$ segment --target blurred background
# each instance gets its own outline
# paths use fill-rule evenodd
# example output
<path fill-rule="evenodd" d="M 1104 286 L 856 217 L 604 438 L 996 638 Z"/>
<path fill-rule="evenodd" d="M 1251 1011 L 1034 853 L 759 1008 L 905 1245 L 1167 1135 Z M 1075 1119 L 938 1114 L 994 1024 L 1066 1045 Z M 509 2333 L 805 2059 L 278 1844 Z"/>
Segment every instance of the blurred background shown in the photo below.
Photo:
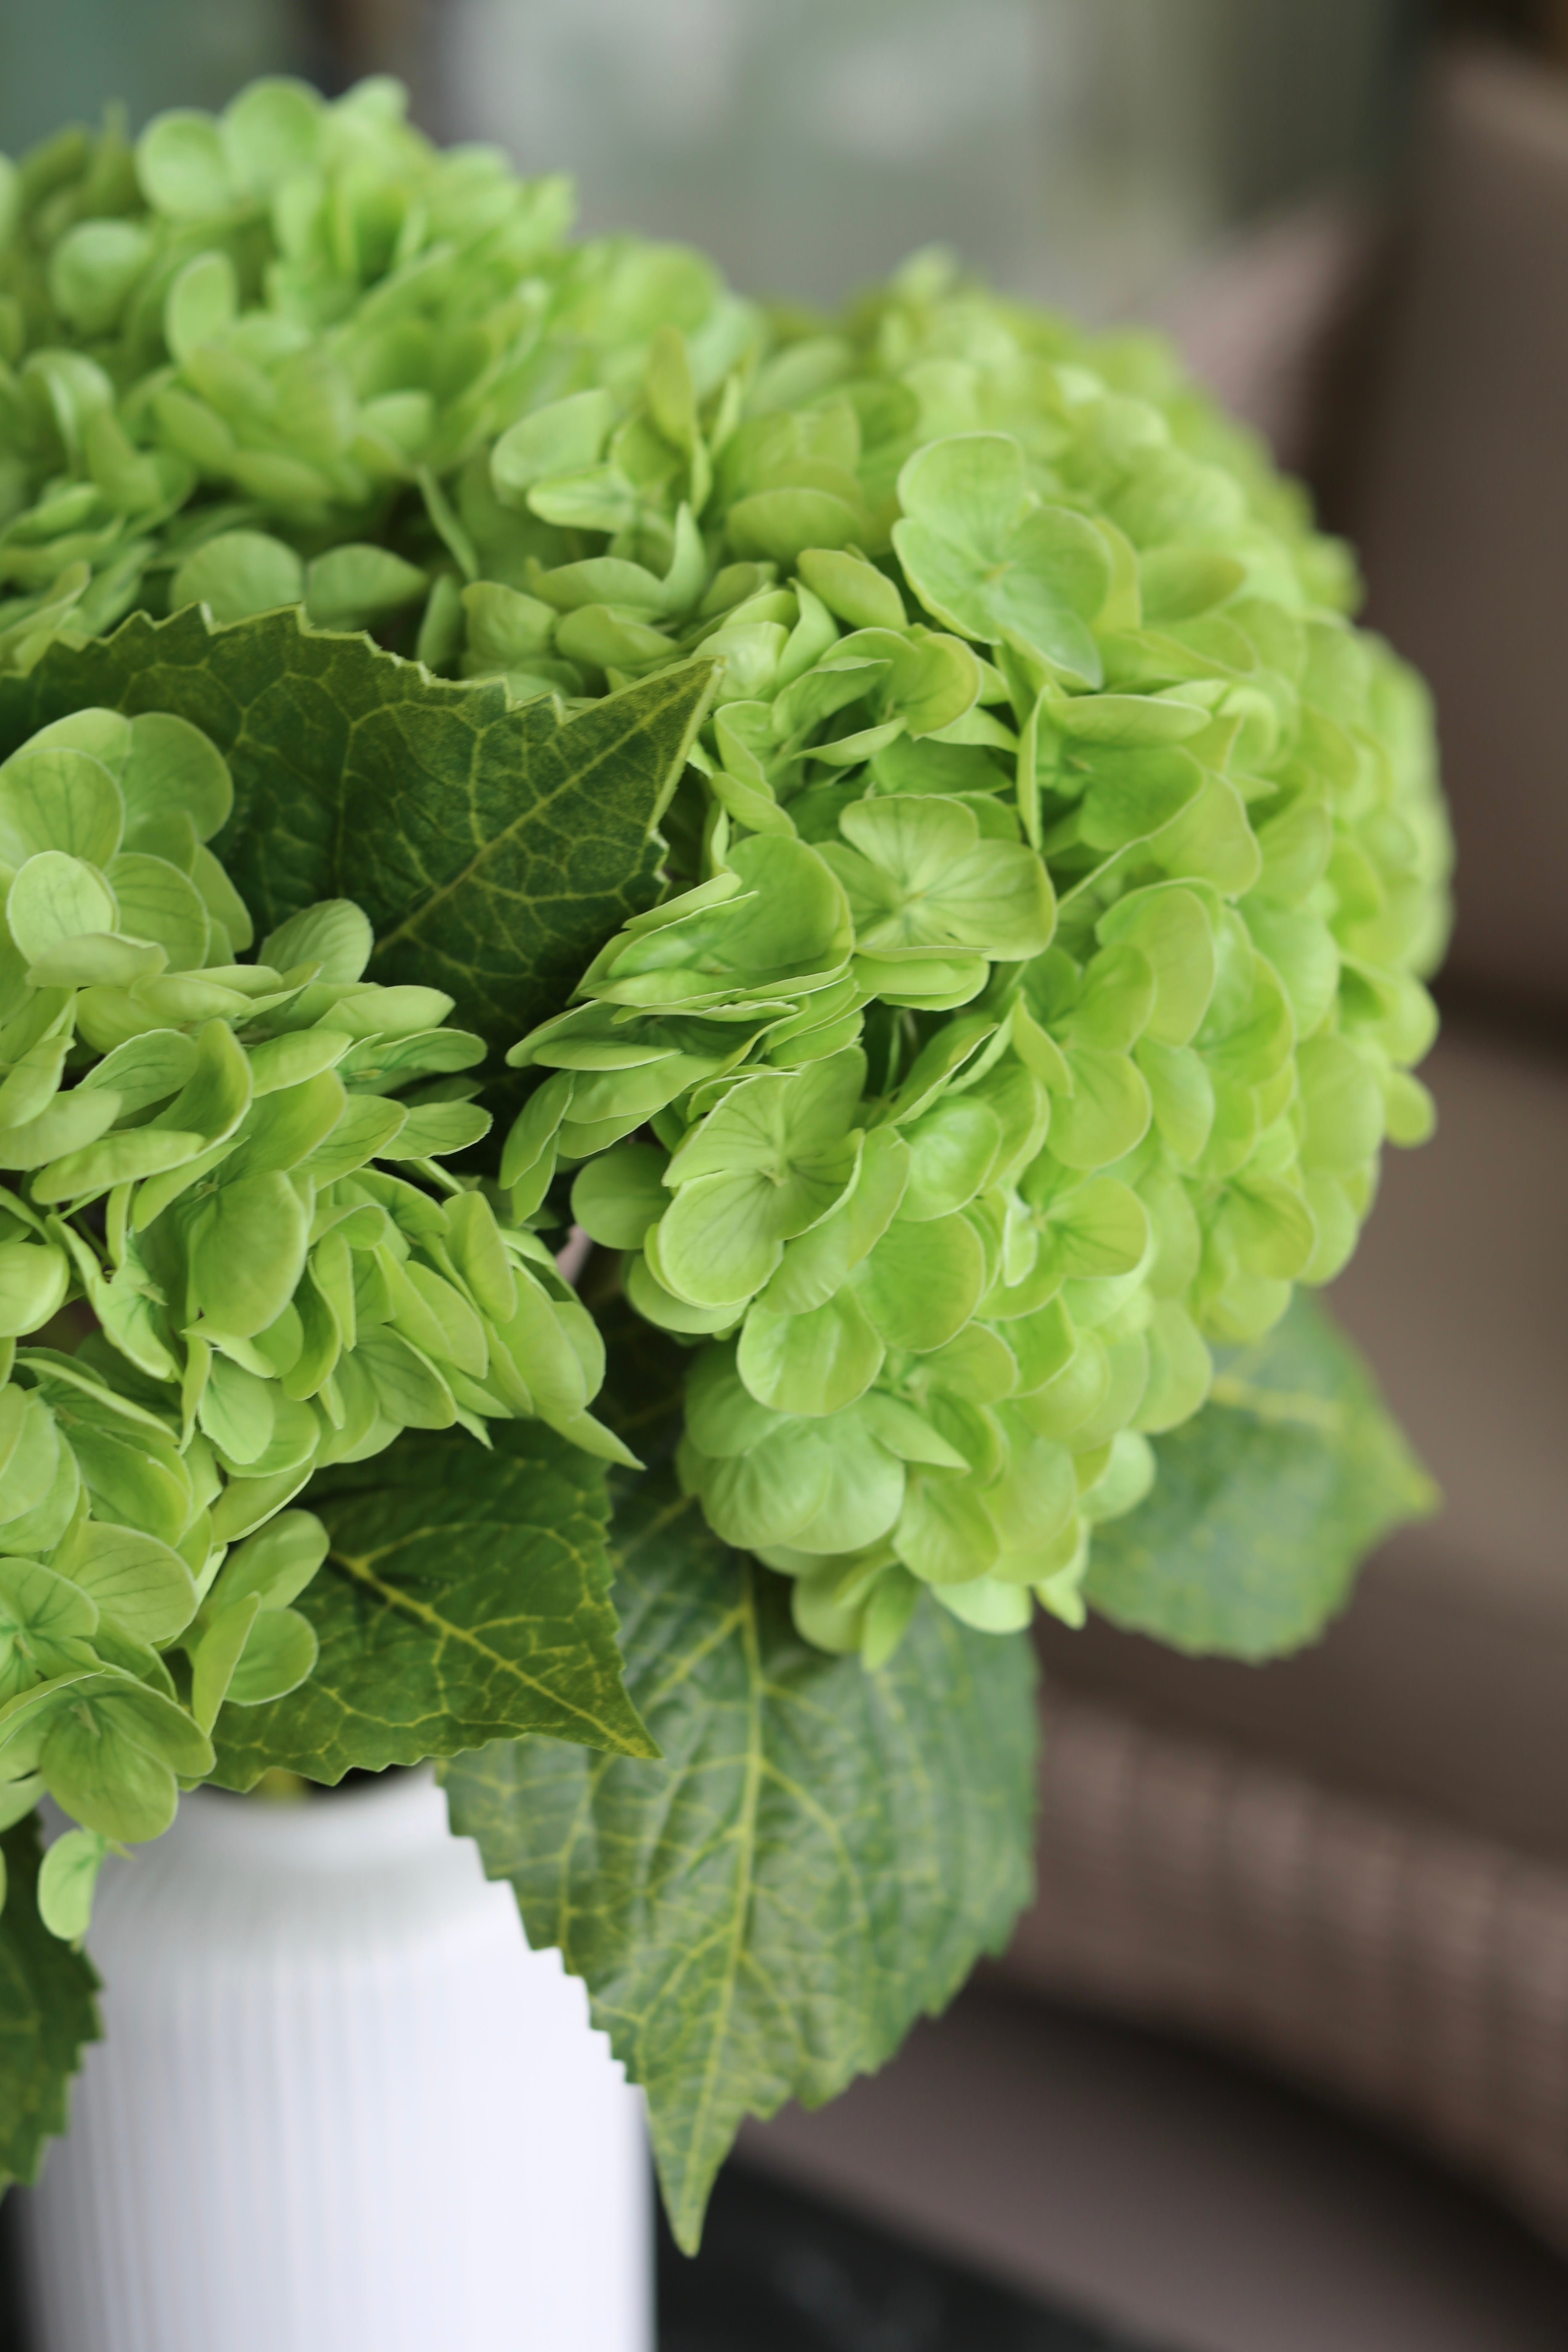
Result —
<path fill-rule="evenodd" d="M 1375 184 L 1402 149 L 1421 46 L 1437 23 L 1487 23 L 1510 38 L 1568 44 L 1563 0 L 58 0 L 47 8 L 10 0 L 0 13 L 0 147 L 13 153 L 59 123 L 122 100 L 134 126 L 163 105 L 215 105 L 258 70 L 300 71 L 329 89 L 367 72 L 395 71 L 413 87 L 416 116 L 436 136 L 497 142 L 527 171 L 569 168 L 580 178 L 585 227 L 625 226 L 703 243 L 746 289 L 831 303 L 921 244 L 941 239 L 1006 286 L 1102 316 L 1149 307 L 1194 260 L 1237 228 L 1319 190 Z"/>
<path fill-rule="evenodd" d="M 1445 1515 L 1389 1545 L 1324 1643 L 1268 1668 L 1173 1657 L 1105 1624 L 1042 1639 L 1047 1734 L 1038 1904 L 999 1968 L 881 2075 L 817 2117 L 788 2114 L 749 2137 L 746 2158 L 1025 2285 L 1102 2314 L 1142 2344 L 1224 2352 L 1561 2352 L 1568 2312 L 1568 929 L 1563 663 L 1568 584 L 1568 0 L 0 0 L 0 147 L 9 152 L 119 100 L 134 125 L 167 104 L 217 105 L 258 71 L 298 71 L 331 90 L 372 71 L 401 75 L 433 135 L 499 142 L 525 171 L 572 171 L 589 229 L 620 226 L 701 243 L 745 289 L 829 305 L 924 242 L 947 242 L 998 284 L 1101 319 L 1155 318 L 1361 549 L 1372 621 L 1426 671 L 1436 692 L 1460 854 L 1459 917 L 1431 1073 L 1443 1124 L 1434 1145 L 1389 1167 L 1383 1205 L 1335 1297 L 1447 1492 Z M 947 2336 L 890 2321 L 881 2333 L 781 2336 L 780 2342 L 946 2352 Z"/>
<path fill-rule="evenodd" d="M 1101 313 L 1142 304 L 1226 230 L 1316 187 L 1374 174 L 1396 139 L 1421 15 L 1411 0 L 67 0 L 44 9 L 12 2 L 0 32 L 0 144 L 11 152 L 63 120 L 121 99 L 135 122 L 162 104 L 213 104 L 257 69 L 300 70 L 330 87 L 365 71 L 397 71 L 416 90 L 417 117 L 437 135 L 498 142 L 527 170 L 572 169 L 582 183 L 585 226 L 626 226 L 702 242 L 746 288 L 830 302 L 929 240 L 954 242 L 979 269 L 1012 286 Z"/>

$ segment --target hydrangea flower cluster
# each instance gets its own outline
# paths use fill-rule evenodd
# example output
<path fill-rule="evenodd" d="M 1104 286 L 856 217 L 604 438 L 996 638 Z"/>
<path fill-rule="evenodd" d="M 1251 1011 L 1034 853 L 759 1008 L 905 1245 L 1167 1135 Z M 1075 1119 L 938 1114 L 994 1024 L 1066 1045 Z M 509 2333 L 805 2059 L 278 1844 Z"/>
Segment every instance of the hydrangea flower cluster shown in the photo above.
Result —
<path fill-rule="evenodd" d="M 509 517 L 489 493 L 489 449 L 501 429 L 576 383 L 621 382 L 662 319 L 694 328 L 720 375 L 741 352 L 755 318 L 697 257 L 620 244 L 565 247 L 574 198 L 564 180 L 521 181 L 494 150 L 434 148 L 404 121 L 405 93 L 389 80 L 370 80 L 331 105 L 300 83 L 254 83 L 216 120 L 191 111 L 158 117 L 136 142 L 68 129 L 14 165 L 0 157 L 0 667 L 28 667 L 52 638 L 97 635 L 136 607 L 160 613 L 205 600 L 220 621 L 302 601 L 313 620 L 334 627 L 374 625 L 443 658 L 463 637 L 462 583 L 507 578 Z"/>
<path fill-rule="evenodd" d="M 318 1467 L 374 1455 L 406 1427 L 485 1432 L 488 1420 L 540 1416 L 589 1451 L 623 1454 L 586 1409 L 603 1374 L 603 1346 L 542 1241 L 439 1165 L 485 1135 L 490 1118 L 472 1101 L 482 1042 L 447 1024 L 452 999 L 434 988 L 367 982 L 371 927 L 346 899 L 310 907 L 261 942 L 254 961 L 248 914 L 207 842 L 230 814 L 232 781 L 216 748 L 183 718 L 85 709 L 40 731 L 0 769 L 0 1820 L 19 1819 L 45 1787 L 82 1827 L 50 1877 L 97 1864 L 108 1839 L 145 1839 L 168 1825 L 178 1783 L 209 1772 L 217 1708 L 279 1697 L 311 1672 L 316 1636 L 291 1603 L 322 1561 L 327 1538 L 312 1514 L 284 1508 Z M 74 1350 L 50 1345 L 47 1327 L 76 1298 L 95 1328 Z"/>
<path fill-rule="evenodd" d="M 574 1166 L 574 1212 L 595 1238 L 629 1251 L 627 1295 L 650 1320 L 710 1340 L 690 1378 L 682 1472 L 718 1531 L 795 1579 L 796 1623 L 820 1644 L 885 1657 L 925 1588 L 970 1624 L 1011 1631 L 1040 1603 L 1076 1622 L 1093 1525 L 1141 1501 L 1156 1473 L 1148 1438 L 1189 1420 L 1209 1393 L 1212 1343 L 1256 1339 L 1279 1319 L 1296 1282 L 1326 1283 L 1346 1262 L 1373 1193 L 1382 1143 L 1423 1140 L 1432 1107 L 1413 1075 L 1436 1024 L 1422 980 L 1442 945 L 1447 850 L 1423 689 L 1379 642 L 1349 627 L 1339 554 L 1196 403 L 1135 350 L 1098 352 L 1030 314 L 957 290 L 921 264 L 838 336 L 793 344 L 760 367 L 734 422 L 720 396 L 664 494 L 670 570 L 707 584 L 685 614 L 658 609 L 616 536 L 603 554 L 532 572 L 534 599 L 578 625 L 621 631 L 605 677 L 697 650 L 727 665 L 684 816 L 704 878 L 615 940 L 583 980 L 580 1005 L 525 1040 L 512 1058 L 552 1069 L 514 1129 L 501 1176 L 532 1202 L 552 1155 Z M 662 430 L 669 448 L 674 339 L 655 353 L 622 442 Z M 491 471 L 504 488 L 519 441 L 543 442 L 548 415 L 503 436 Z M 529 488 L 544 516 L 579 473 Z"/>
<path fill-rule="evenodd" d="M 738 301 L 698 256 L 622 238 L 568 245 L 561 184 L 520 182 L 489 152 L 435 152 L 405 127 L 384 83 L 328 106 L 291 84 L 249 90 L 221 118 L 163 116 L 132 150 L 69 134 L 21 166 L 0 273 L 11 519 L 0 531 L 0 660 L 26 667 L 49 640 L 200 600 L 222 621 L 291 602 L 461 677 L 502 677 L 517 698 L 592 698 L 695 656 L 721 665 L 715 705 L 666 822 L 673 897 L 628 923 L 513 1061 L 540 1074 L 503 1152 L 514 1267 L 562 1202 L 625 1262 L 632 1305 L 694 1345 L 681 1471 L 718 1531 L 793 1578 L 797 1623 L 813 1641 L 886 1657 L 924 1588 L 972 1625 L 1013 1629 L 1040 1602 L 1075 1620 L 1092 1527 L 1147 1491 L 1157 1436 L 1204 1403 L 1214 1343 L 1250 1340 L 1346 1261 L 1373 1195 L 1382 1143 L 1420 1141 L 1432 1111 L 1412 1068 L 1430 1043 L 1448 855 L 1423 689 L 1381 643 L 1349 625 L 1354 580 L 1292 491 L 1144 340 L 1093 337 L 964 285 L 924 256 L 831 331 Z M 417 1352 L 456 1418 L 493 1409 L 498 1318 L 468 1284 L 489 1370 L 434 1346 L 461 1248 L 415 1230 L 432 1196 L 384 1173 L 351 1173 L 338 1265 L 381 1212 L 403 1245 L 370 1249 L 393 1311 L 368 1323 Z M 165 1285 L 152 1234 L 192 1187 L 135 1158 L 179 1126 L 165 1109 L 70 1149 L 130 1153 L 95 1282 L 150 1347 L 171 1345 L 138 1284 Z M 287 1294 L 300 1351 L 280 1369 L 252 1328 L 222 1360 L 220 1389 L 275 1399 L 262 1449 L 289 1444 L 331 1320 L 311 1276 Z M 315 916 L 262 953 L 275 997 L 312 961 L 319 976 L 266 1014 L 266 1052 L 330 1028 L 321 991 L 359 985 Z M 405 1153 L 470 1113 L 453 1033 L 410 1007 L 414 1078 Z M 82 987 L 84 1035 L 102 1053 L 142 1050 L 108 1008 L 170 982 L 117 967 Z M 216 1045 L 178 1083 L 199 1160 L 232 1047 Z M 391 1088 L 354 1080 L 359 1045 L 297 1086 L 346 1087 L 368 1134 Z M 213 925 L 226 923 L 192 814 L 195 849 L 173 860 Z M 569 1307 L 551 1303 L 582 1360 L 592 1349 Z"/>

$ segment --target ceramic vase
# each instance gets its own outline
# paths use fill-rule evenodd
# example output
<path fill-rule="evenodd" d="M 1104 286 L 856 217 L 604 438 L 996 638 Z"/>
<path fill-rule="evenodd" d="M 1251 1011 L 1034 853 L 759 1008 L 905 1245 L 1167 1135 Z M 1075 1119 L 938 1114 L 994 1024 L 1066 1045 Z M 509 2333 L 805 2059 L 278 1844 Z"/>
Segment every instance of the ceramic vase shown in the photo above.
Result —
<path fill-rule="evenodd" d="M 34 2352 L 652 2352 L 651 2200 L 641 2103 L 588 2020 L 584 1990 L 551 1951 L 528 1950 L 510 1889 L 484 1880 L 476 1846 L 448 1834 L 444 1800 L 426 1768 L 292 1803 L 196 1791 L 164 1838 L 104 1871 L 89 1947 L 101 1977 L 105 2040 L 88 2053 L 67 2137 L 51 2150 L 42 2185 L 21 2200 L 21 2260 Z"/>

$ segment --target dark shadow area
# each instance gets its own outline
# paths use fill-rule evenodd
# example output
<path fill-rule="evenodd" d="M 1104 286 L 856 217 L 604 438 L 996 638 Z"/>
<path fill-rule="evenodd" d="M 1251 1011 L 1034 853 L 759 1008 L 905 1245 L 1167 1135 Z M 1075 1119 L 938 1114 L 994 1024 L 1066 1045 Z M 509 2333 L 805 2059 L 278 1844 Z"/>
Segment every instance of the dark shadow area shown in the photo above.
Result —
<path fill-rule="evenodd" d="M 0 2197 L 0 2352 L 26 2352 L 15 2251 L 15 2203 L 9 2197 Z"/>
<path fill-rule="evenodd" d="M 842 2212 L 742 2166 L 731 2165 L 718 2182 L 699 2258 L 682 2257 L 661 2221 L 659 2252 L 660 2352 L 1135 2352 L 1131 2339 L 1018 2297 L 958 2263 L 942 2260 L 908 2239 Z"/>

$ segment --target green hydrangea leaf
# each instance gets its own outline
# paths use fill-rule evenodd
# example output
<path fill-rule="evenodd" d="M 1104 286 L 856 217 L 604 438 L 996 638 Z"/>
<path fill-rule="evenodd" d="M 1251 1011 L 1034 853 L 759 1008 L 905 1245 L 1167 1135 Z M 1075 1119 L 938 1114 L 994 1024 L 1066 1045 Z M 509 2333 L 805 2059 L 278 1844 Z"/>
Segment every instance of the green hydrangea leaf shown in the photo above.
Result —
<path fill-rule="evenodd" d="M 847 887 L 860 947 L 885 953 L 907 948 L 952 947 L 979 950 L 996 960 L 1020 960 L 1040 953 L 1050 944 L 1055 901 L 1045 868 L 1033 852 L 1018 845 L 980 841 L 974 814 L 952 800 L 898 795 L 846 809 L 840 825 L 853 850 L 828 848 L 824 854 Z"/>
<path fill-rule="evenodd" d="M 233 177 L 243 185 L 261 191 L 291 173 L 308 171 L 319 160 L 324 111 L 318 95 L 305 84 L 279 77 L 266 77 L 247 86 L 226 107 L 219 127 L 222 144 Z"/>
<path fill-rule="evenodd" d="M 862 557 L 845 551 L 827 549 L 806 549 L 801 554 L 798 567 L 801 577 L 834 614 L 854 627 L 903 631 L 908 618 L 898 586 Z"/>
<path fill-rule="evenodd" d="M 629 1763 L 531 1738 L 498 1744 L 446 1768 L 453 1829 L 478 1839 L 488 1874 L 513 1884 L 531 1945 L 559 1944 L 568 1967 L 587 1979 L 595 2019 L 647 2097 L 656 2158 L 677 2240 L 694 2252 L 711 2182 L 745 2114 L 770 2115 L 791 2097 L 815 2107 L 889 2058 L 915 2018 L 946 2004 L 981 1953 L 1001 1949 L 1030 1890 L 1035 1745 L 1033 1661 L 1026 1643 L 973 1633 L 942 1611 L 922 1609 L 890 1664 L 867 1674 L 858 1659 L 822 1656 L 793 1631 L 786 1586 L 723 1548 L 664 1472 L 642 1480 L 615 1521 L 627 1673 L 665 1760 Z"/>
<path fill-rule="evenodd" d="M 67 1944 L 79 1944 L 89 1927 L 94 1891 L 102 1864 L 111 1850 L 111 1843 L 96 1831 L 74 1829 L 57 1838 L 45 1855 L 37 1882 L 37 1899 L 42 1921 L 50 1933 Z"/>
<path fill-rule="evenodd" d="M 843 1197 L 859 1164 L 859 1130 L 844 1131 L 864 1081 L 865 1060 L 857 1048 L 847 1050 L 789 1074 L 764 1072 L 742 1081 L 671 1160 L 666 1180 L 679 1189 L 658 1229 L 655 1273 L 681 1297 L 700 1307 L 742 1302 L 763 1285 L 780 1264 L 784 1244 L 824 1220 Z"/>
<path fill-rule="evenodd" d="M 682 1448 L 681 1467 L 687 1481 L 700 1496 L 710 1524 L 728 1543 L 762 1551 L 785 1546 L 806 1555 L 850 1553 L 886 1538 L 898 1518 L 906 1487 L 902 1466 L 862 1418 L 858 1406 L 827 1418 L 783 1421 L 771 1435 L 741 1456 L 706 1462 L 692 1445 Z"/>
<path fill-rule="evenodd" d="M 982 1190 L 1002 1144 L 1001 1123 L 984 1103 L 963 1096 L 945 1098 L 905 1130 L 911 1159 L 910 1176 L 900 1213 L 905 1221 L 919 1223 L 939 1219 L 962 1208 Z"/>
<path fill-rule="evenodd" d="M 1047 1241 L 1053 1255 L 1054 1269 L 1068 1278 L 1100 1278 L 1130 1273 L 1142 1264 L 1149 1244 L 1149 1219 L 1141 1199 L 1131 1188 L 1114 1178 L 1099 1178 L 1059 1197 L 1049 1206 Z"/>
<path fill-rule="evenodd" d="M 759 1301 L 751 1308 L 740 1344 L 739 1365 L 747 1386 L 755 1397 L 777 1412 L 812 1416 L 834 1414 L 863 1394 L 882 1367 L 886 1349 L 852 1293 L 845 1290 L 817 1308 L 800 1314 L 780 1314 Z"/>
<path fill-rule="evenodd" d="M 323 1472 L 308 1497 L 331 1538 L 327 1562 L 293 1604 L 321 1644 L 317 1669 L 301 1687 L 271 1703 L 224 1708 L 215 1733 L 220 1784 L 244 1790 L 274 1764 L 331 1785 L 352 1768 L 382 1769 L 533 1731 L 646 1757 L 656 1751 L 623 1687 L 605 1539 L 608 1508 L 602 1466 L 537 1423 L 496 1423 L 491 1452 L 457 1433 L 406 1437 L 371 1463 Z"/>
<path fill-rule="evenodd" d="M 37 2179 L 46 2142 L 66 2130 L 70 2082 L 79 2064 L 81 2050 L 101 2033 L 94 1997 L 99 1981 L 88 1959 L 49 1933 L 38 1915 L 37 1889 L 40 1858 L 37 1820 L 30 1817 L 6 1831 L 0 1842 L 0 1883 L 5 1897 L 0 1915 L 0 2189 L 14 2181 L 30 2184 Z"/>
<path fill-rule="evenodd" d="M 1109 943 L 1126 943 L 1141 950 L 1152 968 L 1155 993 L 1146 1033 L 1158 1043 L 1173 1048 L 1187 1045 L 1204 1019 L 1215 982 L 1215 952 L 1213 931 L 1205 907 L 1194 892 L 1176 887 L 1163 886 L 1131 894 L 1114 906 L 1098 925 L 1098 938 Z M 1327 1008 L 1327 998 L 1318 1008 L 1319 1018 Z"/>
<path fill-rule="evenodd" d="M 894 1539 L 900 1560 L 920 1580 L 944 1586 L 959 1586 L 985 1576 L 997 1561 L 1001 1547 L 999 1537 L 979 1496 L 965 1483 L 915 1475 L 910 1477 Z"/>
<path fill-rule="evenodd" d="M 1397 1525 L 1429 1515 L 1438 1505 L 1437 1492 L 1387 1411 L 1362 1359 L 1318 1305 L 1299 1297 L 1279 1326 L 1248 1348 L 1218 1350 L 1211 1401 L 1194 1419 L 1154 1441 L 1159 1474 L 1152 1492 L 1136 1511 L 1097 1530 L 1085 1591 L 1092 1605 L 1122 1627 L 1151 1634 L 1184 1651 L 1258 1660 L 1285 1653 L 1315 1637 L 1346 1601 L 1362 1559 Z"/>
<path fill-rule="evenodd" d="M 864 1261 L 856 1277 L 861 1303 L 882 1337 L 892 1346 L 923 1353 L 941 1348 L 961 1332 L 976 1307 L 985 1286 L 984 1255 L 975 1231 L 960 1213 L 920 1223 L 895 1221 Z"/>
<path fill-rule="evenodd" d="M 205 603 L 216 623 L 232 623 L 301 601 L 305 592 L 305 568 L 299 555 L 287 543 L 265 533 L 238 530 L 218 534 L 203 544 L 176 569 L 171 587 L 171 601 L 177 607 Z"/>
<path fill-rule="evenodd" d="M 173 218 L 199 217 L 205 213 L 221 212 L 233 193 L 222 140 L 216 125 L 204 114 L 178 109 L 158 115 L 142 131 L 136 149 L 137 174 L 147 200 L 158 211 Z"/>
<path fill-rule="evenodd" d="M 537 410 L 510 427 L 498 440 L 491 454 L 491 480 L 497 494 L 505 504 L 521 505 L 532 485 L 549 476 L 575 471 L 595 464 L 615 421 L 615 403 L 609 392 L 602 387 L 574 394 Z"/>
<path fill-rule="evenodd" d="M 416 981 L 447 989 L 463 1024 L 500 1047 L 559 1008 L 607 937 L 657 896 L 658 851 L 649 839 L 711 694 L 712 665 L 699 661 L 668 670 L 565 718 L 549 698 L 518 708 L 500 686 L 450 684 L 356 637 L 310 632 L 292 611 L 268 613 L 227 627 L 210 628 L 196 610 L 158 624 L 136 614 L 111 637 L 76 648 L 55 645 L 26 677 L 0 678 L 0 752 L 16 750 L 39 726 L 90 704 L 135 711 L 174 711 L 201 728 L 227 761 L 235 782 L 235 812 L 215 846 L 264 933 L 318 899 L 353 898 L 370 919 L 377 942 L 367 977 L 381 983 Z"/>
<path fill-rule="evenodd" d="M 369 544 L 350 543 L 329 550 L 311 562 L 306 579 L 305 602 L 310 619 L 321 626 L 339 629 L 360 628 L 421 598 L 429 585 L 426 572 L 384 549 Z"/>
<path fill-rule="evenodd" d="M 1086 1171 L 1110 1165 L 1134 1148 L 1146 1131 L 1152 1117 L 1152 1097 L 1138 1066 L 1128 1055 L 1091 1046 L 1071 1048 L 1068 1056 L 1075 1087 L 1072 1096 L 1056 1100 L 1048 1142 L 1055 1156 L 1069 1168 Z"/>
<path fill-rule="evenodd" d="M 64 1551 L 56 1557 L 55 1566 L 132 1637 L 152 1643 L 168 1642 L 188 1623 L 196 1608 L 196 1594 L 188 1567 L 174 1550 L 131 1528 L 85 1520 L 74 1530 Z"/>
<path fill-rule="evenodd" d="M 1018 645 L 1093 687 L 1101 681 L 1101 660 L 1087 625 L 1103 604 L 1110 585 L 1110 563 L 1105 541 L 1087 519 L 1064 508 L 1032 506 L 1026 493 L 1025 460 L 1019 444 L 1005 435 L 973 434 L 934 442 L 909 460 L 898 482 L 904 519 L 894 526 L 893 541 L 912 586 L 932 615 L 972 638 Z"/>
<path fill-rule="evenodd" d="M 101 335 L 113 330 L 127 297 L 153 254 L 153 241 L 146 232 L 129 221 L 99 220 L 80 222 L 61 237 L 49 259 L 49 291 L 57 306 L 84 335 Z"/>
<path fill-rule="evenodd" d="M 163 309 L 164 335 L 172 355 L 182 362 L 202 345 L 219 339 L 232 325 L 238 310 L 238 287 L 234 267 L 227 255 L 216 251 L 199 255 L 185 264 L 172 282 Z"/>
<path fill-rule="evenodd" d="M 18 1337 L 38 1329 L 64 1302 L 71 1269 L 64 1253 L 44 1244 L 11 1242 L 0 1244 L 0 1339 Z"/>
<path fill-rule="evenodd" d="M 250 1338 L 271 1324 L 290 1301 L 303 1270 L 310 1231 L 310 1213 L 283 1173 L 245 1175 L 220 1185 L 197 1213 L 189 1236 L 191 1286 L 195 1300 L 221 1330 L 238 1338 Z"/>
<path fill-rule="evenodd" d="M 36 971 L 36 986 L 70 985 L 75 975 L 46 971 L 40 968 L 53 949 L 115 929 L 118 913 L 114 898 L 100 874 L 89 863 L 60 851 L 44 850 L 28 858 L 12 883 L 6 903 L 6 923 L 18 950 Z"/>
<path fill-rule="evenodd" d="M 885 1126 L 867 1133 L 855 1188 L 828 1218 L 786 1245 L 780 1266 L 764 1293 L 764 1305 L 794 1317 L 826 1304 L 857 1265 L 860 1264 L 892 1223 L 907 1189 L 911 1163 L 909 1147 L 897 1130 Z"/>
<path fill-rule="evenodd" d="M 301 1685 L 312 1671 L 319 1651 L 313 1627 L 295 1610 L 264 1611 L 252 1626 L 243 1654 L 227 1685 L 226 1697 L 229 1705 L 251 1705 L 279 1699 Z"/>
<path fill-rule="evenodd" d="M 868 521 L 864 508 L 823 488 L 784 487 L 741 499 L 728 510 L 727 525 L 730 545 L 736 556 L 767 559 L 787 564 L 809 545 L 840 550 L 869 536 Z"/>
<path fill-rule="evenodd" d="M 195 884 L 169 860 L 154 856 L 130 852 L 113 858 L 107 874 L 118 905 L 121 923 L 126 932 L 163 947 L 175 970 L 198 971 L 206 960 L 210 937 L 209 915 Z"/>
<path fill-rule="evenodd" d="M 163 1691 L 137 1678 L 142 1665 L 155 1666 L 153 1656 L 130 1644 L 130 1666 L 94 1670 L 91 1652 L 63 1668 L 0 1708 L 0 1751 L 12 1771 L 38 1772 L 50 1794 L 78 1822 L 111 1839 L 134 1842 L 159 1836 L 174 1819 L 177 1802 L 176 1776 L 186 1780 L 204 1779 L 213 1766 L 213 1749 L 190 1716 Z"/>
<path fill-rule="evenodd" d="M 127 813 L 121 794 L 101 761 L 70 744 L 30 746 L 0 767 L 0 858 L 16 866 L 42 851 L 63 852 L 105 866 L 120 847 Z"/>
<path fill-rule="evenodd" d="M 574 1181 L 572 1195 L 573 1216 L 597 1242 L 622 1250 L 638 1249 L 650 1225 L 657 1223 L 670 1204 L 670 1196 L 662 1181 L 666 1155 L 648 1144 L 626 1143 L 586 1164 Z"/>

